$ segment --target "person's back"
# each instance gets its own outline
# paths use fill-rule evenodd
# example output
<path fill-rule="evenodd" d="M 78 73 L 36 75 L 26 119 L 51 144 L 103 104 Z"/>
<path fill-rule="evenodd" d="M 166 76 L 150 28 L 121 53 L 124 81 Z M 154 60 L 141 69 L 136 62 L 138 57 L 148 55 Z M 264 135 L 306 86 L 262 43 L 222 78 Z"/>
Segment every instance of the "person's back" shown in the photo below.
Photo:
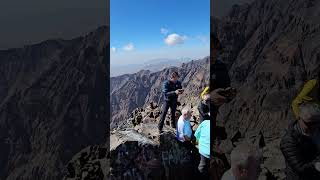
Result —
<path fill-rule="evenodd" d="M 199 153 L 207 158 L 210 158 L 210 120 L 204 120 L 197 129 L 195 133 L 195 136 L 198 141 L 199 147 Z"/>
<path fill-rule="evenodd" d="M 203 103 L 202 101 L 201 101 L 198 106 L 199 116 L 199 122 L 202 123 L 204 119 L 210 119 L 209 112 L 210 114 L 210 110 L 208 105 Z"/>
<path fill-rule="evenodd" d="M 202 177 L 200 178 L 204 179 L 208 179 L 209 175 L 209 171 L 210 157 L 210 120 L 204 120 L 197 129 L 195 133 L 195 136 L 198 142 L 200 157 L 200 161 L 198 167 L 198 169 Z"/>

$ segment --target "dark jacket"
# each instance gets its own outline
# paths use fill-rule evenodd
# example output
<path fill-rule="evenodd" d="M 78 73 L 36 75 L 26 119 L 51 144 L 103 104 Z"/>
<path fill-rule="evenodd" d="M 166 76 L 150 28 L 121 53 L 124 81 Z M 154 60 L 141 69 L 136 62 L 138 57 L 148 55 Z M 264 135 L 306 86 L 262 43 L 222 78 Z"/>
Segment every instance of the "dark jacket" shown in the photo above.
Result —
<path fill-rule="evenodd" d="M 210 64 L 210 90 L 212 90 L 220 88 L 225 88 L 230 87 L 231 82 L 227 67 L 226 66 L 221 60 L 217 59 L 215 63 L 214 64 Z M 213 105 L 213 104 L 211 105 L 212 109 L 212 113 L 210 114 L 215 114 L 218 112 L 219 108 L 219 107 Z M 215 116 L 213 116 L 213 119 L 215 119 Z"/>
<path fill-rule="evenodd" d="M 200 121 L 201 123 L 204 119 L 209 120 L 210 118 L 211 117 L 207 114 L 211 111 L 210 110 L 209 106 L 205 104 L 201 101 L 198 106 L 198 109 L 200 117 Z"/>
<path fill-rule="evenodd" d="M 320 162 L 320 153 L 315 144 L 313 143 L 312 139 L 304 135 L 295 128 L 297 121 L 291 124 L 283 137 L 280 144 L 280 148 L 285 158 L 286 162 L 286 172 L 287 180 L 320 180 L 320 173 L 315 169 L 314 164 L 316 162 Z"/>
<path fill-rule="evenodd" d="M 164 100 L 167 101 L 176 101 L 178 97 L 178 95 L 174 92 L 178 89 L 182 89 L 181 83 L 182 82 L 178 81 L 175 83 L 174 83 L 169 80 L 168 80 L 164 82 L 163 86 L 162 91 L 164 95 Z"/>
<path fill-rule="evenodd" d="M 215 60 L 217 61 L 215 63 L 210 65 L 210 85 L 211 85 L 210 89 L 215 90 L 213 89 L 224 88 L 230 87 L 230 83 L 231 83 L 229 75 L 228 70 L 225 64 L 219 60 Z"/>

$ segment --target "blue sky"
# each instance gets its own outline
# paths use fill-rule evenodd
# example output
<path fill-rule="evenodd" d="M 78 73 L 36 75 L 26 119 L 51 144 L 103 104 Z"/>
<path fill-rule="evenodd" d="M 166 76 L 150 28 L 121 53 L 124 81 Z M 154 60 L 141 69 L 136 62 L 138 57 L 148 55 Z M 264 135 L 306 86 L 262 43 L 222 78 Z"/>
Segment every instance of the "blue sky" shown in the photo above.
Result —
<path fill-rule="evenodd" d="M 209 55 L 210 29 L 210 0 L 110 0 L 110 25 L 111 65 L 135 64 L 152 59 L 165 58 L 202 58 Z"/>

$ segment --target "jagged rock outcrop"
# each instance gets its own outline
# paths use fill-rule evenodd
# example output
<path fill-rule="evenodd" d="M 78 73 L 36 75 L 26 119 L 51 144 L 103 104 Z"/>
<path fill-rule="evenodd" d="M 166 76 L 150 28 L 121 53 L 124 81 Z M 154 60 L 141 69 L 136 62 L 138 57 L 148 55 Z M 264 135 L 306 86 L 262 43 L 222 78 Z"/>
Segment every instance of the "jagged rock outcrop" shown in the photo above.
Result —
<path fill-rule="evenodd" d="M 190 180 L 199 177 L 197 167 L 200 160 L 200 156 L 196 146 L 192 149 L 193 153 L 187 148 L 179 143 L 176 138 L 175 130 L 166 125 L 164 128 L 164 134 L 158 135 L 158 126 L 159 116 L 151 114 L 160 114 L 160 109 L 156 103 L 151 103 L 145 108 L 136 108 L 132 113 L 132 117 L 118 125 L 111 133 L 110 140 L 110 151 L 107 150 L 108 145 L 102 146 L 91 146 L 84 149 L 72 158 L 65 168 L 64 175 L 64 180 L 87 179 L 103 180 L 110 179 L 114 180 L 129 179 L 153 180 L 174 179 Z"/>
<path fill-rule="evenodd" d="M 64 171 L 64 176 L 63 180 L 107 180 L 110 165 L 107 156 L 107 154 L 109 151 L 107 147 L 94 145 L 86 148 L 81 151 L 73 157 L 71 161 L 67 164 L 66 168 Z"/>
<path fill-rule="evenodd" d="M 198 159 L 196 159 L 191 155 L 189 150 L 179 144 L 176 139 L 174 130 L 169 128 L 164 127 L 165 133 L 160 136 L 156 134 L 157 132 L 157 123 L 147 123 L 145 124 L 140 124 L 136 129 L 126 130 L 118 130 L 111 134 L 110 167 L 111 167 L 110 174 L 110 179 L 116 180 L 119 179 L 135 179 L 139 180 L 146 179 L 191 179 L 197 177 L 197 167 Z"/>
<path fill-rule="evenodd" d="M 293 0 L 288 2 L 284 0 L 276 1 L 270 1 L 256 0 L 252 4 L 241 6 L 234 6 L 228 15 L 216 23 L 218 34 L 227 50 L 223 54 L 223 60 L 228 64 L 233 86 L 239 90 L 239 93 L 235 100 L 224 106 L 221 110 L 222 119 L 227 122 L 227 126 L 230 131 L 235 131 L 240 128 L 243 133 L 252 130 L 262 131 L 273 136 L 280 136 L 284 129 L 293 118 L 290 104 L 292 100 L 305 81 L 313 77 L 319 70 L 319 52 L 320 54 L 319 44 L 317 40 L 320 36 L 320 23 L 317 17 L 317 14 L 320 8 L 320 2 L 316 1 Z"/>
<path fill-rule="evenodd" d="M 182 85 L 185 90 L 184 94 L 179 99 L 182 105 L 187 105 L 195 107 L 199 102 L 199 96 L 205 85 L 209 83 L 209 58 L 205 58 L 205 59 L 193 61 L 184 64 L 178 68 L 177 67 L 167 68 L 161 71 L 153 73 L 149 71 L 141 71 L 137 73 L 129 75 L 124 75 L 111 78 L 111 108 L 112 110 L 111 129 L 115 128 L 124 121 L 130 117 L 130 113 L 135 109 L 139 107 L 147 107 L 152 101 L 160 106 L 162 105 L 161 96 L 163 82 L 169 78 L 171 72 L 178 71 L 181 76 Z"/>
<path fill-rule="evenodd" d="M 31 179 L 52 180 L 61 179 L 63 170 L 73 155 L 89 145 L 107 142 L 108 126 L 108 119 L 107 112 L 109 105 L 105 93 L 108 92 L 106 81 L 108 75 L 107 68 L 109 53 L 109 48 L 106 43 L 107 27 L 102 27 L 84 36 L 71 40 L 51 40 L 17 49 L 4 50 L 0 51 L 0 160 L 0 179 L 14 180 L 18 179 L 23 180 Z"/>

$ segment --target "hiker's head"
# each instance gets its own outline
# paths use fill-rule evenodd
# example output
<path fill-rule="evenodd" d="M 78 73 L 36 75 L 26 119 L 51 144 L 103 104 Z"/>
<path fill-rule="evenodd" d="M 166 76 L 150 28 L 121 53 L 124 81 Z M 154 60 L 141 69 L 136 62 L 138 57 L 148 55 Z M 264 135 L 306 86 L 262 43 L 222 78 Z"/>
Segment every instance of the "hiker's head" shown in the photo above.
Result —
<path fill-rule="evenodd" d="M 252 144 L 251 146 L 249 143 L 239 144 L 232 152 L 231 155 L 231 166 L 232 172 L 236 179 L 241 180 L 256 180 L 258 177 L 260 173 L 260 157 L 257 148 L 254 148 Z"/>
<path fill-rule="evenodd" d="M 181 112 L 184 119 L 190 119 L 192 116 L 192 110 L 190 108 L 186 107 L 184 108 L 183 108 Z"/>
<path fill-rule="evenodd" d="M 204 103 L 209 104 L 210 104 L 210 94 L 204 94 L 202 97 Z"/>
<path fill-rule="evenodd" d="M 178 72 L 173 72 L 170 77 L 170 80 L 175 83 L 177 82 L 180 76 L 179 76 Z"/>
<path fill-rule="evenodd" d="M 311 134 L 320 127 L 320 110 L 319 105 L 318 105 L 314 103 L 306 103 L 300 106 L 300 114 L 299 112 L 300 119 L 299 121 L 300 125 L 306 132 Z"/>

